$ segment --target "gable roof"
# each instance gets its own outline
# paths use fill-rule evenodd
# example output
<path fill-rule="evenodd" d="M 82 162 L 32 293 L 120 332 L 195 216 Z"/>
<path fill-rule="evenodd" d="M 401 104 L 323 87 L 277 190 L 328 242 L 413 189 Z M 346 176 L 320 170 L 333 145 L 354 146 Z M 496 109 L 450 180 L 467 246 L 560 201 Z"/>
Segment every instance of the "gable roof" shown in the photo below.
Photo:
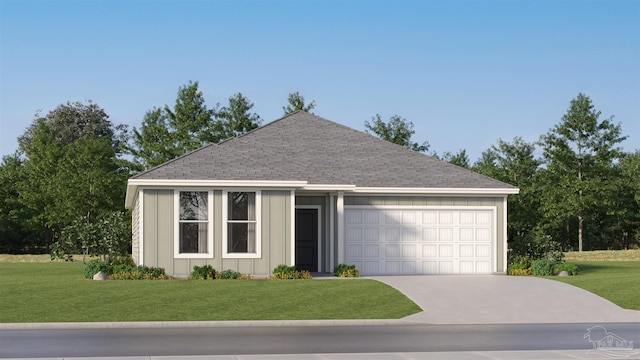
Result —
<path fill-rule="evenodd" d="M 518 193 L 517 188 L 499 181 L 403 147 L 311 114 L 299 111 L 274 121 L 238 137 L 229 139 L 217 144 L 211 144 L 132 177 L 130 183 L 158 180 L 195 181 L 241 181 L 303 182 L 309 185 L 344 185 L 350 188 L 467 189 L 491 189 L 503 194 Z"/>

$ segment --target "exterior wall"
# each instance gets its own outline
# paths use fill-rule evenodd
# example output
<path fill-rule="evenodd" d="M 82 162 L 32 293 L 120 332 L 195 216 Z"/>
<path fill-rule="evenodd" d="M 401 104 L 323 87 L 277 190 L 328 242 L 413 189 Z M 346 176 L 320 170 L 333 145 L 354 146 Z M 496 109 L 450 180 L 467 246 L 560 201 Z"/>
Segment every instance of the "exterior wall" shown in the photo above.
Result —
<path fill-rule="evenodd" d="M 140 199 L 137 197 L 134 202 L 132 210 L 132 257 L 136 265 L 139 261 L 140 241 Z"/>
<path fill-rule="evenodd" d="M 448 197 L 426 196 L 351 196 L 345 195 L 344 199 L 345 205 L 371 205 L 420 206 L 495 206 L 497 210 L 496 213 L 496 231 L 497 241 L 494 255 L 496 258 L 498 272 L 503 272 L 506 267 L 504 254 L 506 254 L 506 238 L 505 227 L 506 211 L 504 197 Z"/>
<path fill-rule="evenodd" d="M 292 236 L 291 231 L 291 196 L 289 191 L 283 191 L 261 190 L 261 258 L 249 258 L 239 259 L 222 257 L 222 232 L 223 220 L 221 216 L 222 212 L 222 190 L 213 190 L 213 224 L 210 224 L 214 243 L 213 254 L 212 258 L 174 258 L 174 229 L 177 221 L 174 217 L 174 189 L 144 189 L 143 207 L 144 265 L 164 268 L 168 275 L 181 276 L 189 275 L 194 266 L 207 264 L 219 271 L 230 269 L 244 274 L 263 275 L 269 275 L 278 264 L 285 264 L 290 265 Z M 198 189 L 187 189 L 204 191 L 211 190 L 206 188 Z"/>

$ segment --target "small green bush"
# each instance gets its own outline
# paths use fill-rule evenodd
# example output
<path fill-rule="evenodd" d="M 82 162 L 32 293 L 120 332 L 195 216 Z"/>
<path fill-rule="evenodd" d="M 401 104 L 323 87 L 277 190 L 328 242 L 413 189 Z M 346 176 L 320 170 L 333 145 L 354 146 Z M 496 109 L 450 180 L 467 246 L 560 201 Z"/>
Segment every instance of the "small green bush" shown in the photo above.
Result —
<path fill-rule="evenodd" d="M 532 260 L 530 257 L 526 256 L 518 255 L 514 255 L 510 260 L 509 264 L 521 269 L 526 269 L 530 268 L 532 264 Z"/>
<path fill-rule="evenodd" d="M 295 279 L 295 273 L 296 271 L 295 266 L 289 266 L 282 264 L 273 269 L 273 278 L 276 279 Z"/>
<path fill-rule="evenodd" d="M 110 275 L 115 274 L 127 272 L 131 272 L 135 266 L 134 266 L 127 264 L 116 264 L 118 265 L 113 265 L 109 268 L 110 274 Z"/>
<path fill-rule="evenodd" d="M 508 269 L 507 272 L 508 275 L 517 276 L 530 276 L 531 274 L 531 270 L 529 269 Z"/>
<path fill-rule="evenodd" d="M 117 256 L 111 259 L 110 266 L 110 267 L 114 267 L 118 265 L 127 265 L 132 267 L 136 266 L 136 265 L 133 259 L 130 255 L 123 255 L 121 256 Z"/>
<path fill-rule="evenodd" d="M 230 280 L 238 279 L 242 276 L 241 273 L 228 269 L 227 269 L 223 271 L 215 274 L 215 279 Z"/>
<path fill-rule="evenodd" d="M 531 271 L 534 276 L 550 276 L 554 275 L 554 271 L 556 266 L 556 262 L 552 260 L 542 258 L 540 259 L 534 260 L 531 267 Z"/>
<path fill-rule="evenodd" d="M 164 268 L 150 267 L 144 266 L 128 267 L 124 265 L 119 267 L 119 271 L 117 272 L 114 271 L 110 278 L 113 280 L 164 280 L 169 279 L 165 272 Z"/>
<path fill-rule="evenodd" d="M 102 271 L 103 272 L 108 273 L 108 268 L 107 264 L 103 261 L 95 259 L 89 261 L 85 264 L 84 275 L 85 279 L 92 279 L 94 275 Z"/>
<path fill-rule="evenodd" d="M 357 270 L 355 265 L 339 264 L 335 267 L 333 272 L 335 276 L 340 277 L 360 277 L 360 275 L 359 270 Z"/>
<path fill-rule="evenodd" d="M 305 270 L 299 271 L 296 270 L 295 266 L 279 265 L 273 270 L 273 279 L 311 279 L 312 277 L 310 272 Z"/>
<path fill-rule="evenodd" d="M 557 273 L 561 271 L 567 271 L 571 276 L 577 275 L 578 271 L 578 266 L 572 263 L 562 263 L 556 265 L 554 274 L 555 273 Z"/>
<path fill-rule="evenodd" d="M 507 267 L 507 275 L 520 276 L 527 276 L 531 275 L 531 271 L 529 267 L 526 263 L 518 263 L 514 264 L 509 264 Z"/>
<path fill-rule="evenodd" d="M 210 265 L 197 266 L 196 264 L 193 269 L 191 276 L 192 279 L 203 280 L 211 279 L 212 280 L 216 278 L 216 274 L 217 274 L 216 270 Z"/>

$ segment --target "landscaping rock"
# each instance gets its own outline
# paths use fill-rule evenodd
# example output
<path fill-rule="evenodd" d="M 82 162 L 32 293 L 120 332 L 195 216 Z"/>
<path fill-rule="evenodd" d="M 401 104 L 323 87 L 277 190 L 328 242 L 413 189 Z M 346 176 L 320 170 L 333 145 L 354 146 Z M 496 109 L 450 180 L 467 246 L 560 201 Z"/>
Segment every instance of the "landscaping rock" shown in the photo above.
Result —
<path fill-rule="evenodd" d="M 93 280 L 107 280 L 107 274 L 105 272 L 101 271 L 100 271 L 93 276 Z"/>
<path fill-rule="evenodd" d="M 569 273 L 566 271 L 561 271 L 556 275 L 559 276 L 569 276 Z"/>

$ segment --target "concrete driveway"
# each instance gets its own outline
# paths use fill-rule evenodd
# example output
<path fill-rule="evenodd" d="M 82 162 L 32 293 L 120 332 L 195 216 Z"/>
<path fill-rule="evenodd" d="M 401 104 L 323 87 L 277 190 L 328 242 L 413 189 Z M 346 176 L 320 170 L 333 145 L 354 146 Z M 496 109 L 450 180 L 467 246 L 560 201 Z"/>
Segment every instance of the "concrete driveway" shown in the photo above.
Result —
<path fill-rule="evenodd" d="M 552 280 L 532 277 L 522 277 L 499 275 L 455 275 L 443 276 L 433 275 L 431 276 L 390 276 L 368 277 L 387 284 L 399 290 L 421 307 L 424 311 L 404 318 L 404 320 L 436 324 L 512 324 L 535 323 L 592 323 L 615 322 L 640 322 L 640 311 L 623 309 L 607 300 L 577 287 Z"/>

